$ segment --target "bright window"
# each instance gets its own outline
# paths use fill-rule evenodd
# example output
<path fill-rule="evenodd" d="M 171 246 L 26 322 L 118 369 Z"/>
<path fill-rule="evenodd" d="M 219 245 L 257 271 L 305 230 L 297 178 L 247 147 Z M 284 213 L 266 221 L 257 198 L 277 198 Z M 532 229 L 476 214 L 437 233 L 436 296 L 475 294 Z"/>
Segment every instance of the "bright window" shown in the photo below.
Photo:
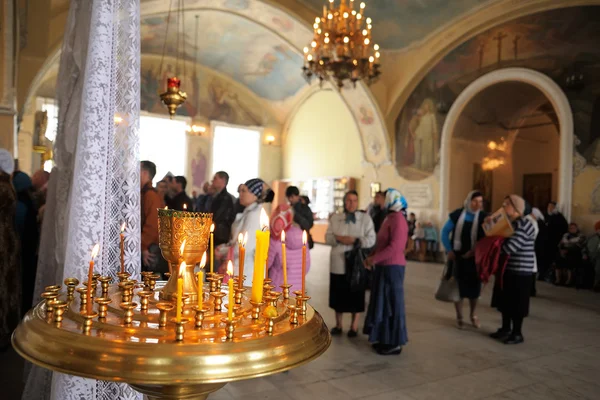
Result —
<path fill-rule="evenodd" d="M 58 126 L 58 107 L 53 99 L 44 98 L 39 100 L 44 101 L 41 107 L 42 111 L 46 111 L 47 115 L 47 128 L 45 134 L 45 136 L 49 141 L 54 142 L 56 137 Z"/>
<path fill-rule="evenodd" d="M 185 174 L 185 162 L 187 157 L 186 136 L 186 122 L 179 120 L 172 120 L 165 118 L 142 115 L 140 118 L 140 160 L 148 160 L 154 162 L 157 168 L 157 173 L 154 180 L 154 185 L 159 181 L 169 172 L 176 176 Z"/>
<path fill-rule="evenodd" d="M 228 188 L 229 192 L 235 195 L 237 191 L 237 187 L 250 179 L 258 177 L 259 167 L 259 156 L 260 134 L 258 130 L 239 127 L 220 125 L 215 125 L 214 130 L 212 166 L 213 173 L 221 170 L 227 172 L 230 178 Z"/>

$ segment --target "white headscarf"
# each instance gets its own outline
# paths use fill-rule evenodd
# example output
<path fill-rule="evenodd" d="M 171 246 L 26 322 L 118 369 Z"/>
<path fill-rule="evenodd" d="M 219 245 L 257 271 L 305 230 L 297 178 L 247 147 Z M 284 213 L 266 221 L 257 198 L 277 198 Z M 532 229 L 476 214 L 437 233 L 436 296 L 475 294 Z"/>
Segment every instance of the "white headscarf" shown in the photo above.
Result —
<path fill-rule="evenodd" d="M 534 216 L 537 221 L 544 221 L 545 219 L 543 213 L 538 208 L 534 207 L 532 210 L 531 214 Z"/>
<path fill-rule="evenodd" d="M 470 212 L 474 214 L 474 217 L 471 229 L 471 248 L 474 248 L 475 244 L 477 240 L 478 227 L 478 222 L 480 210 L 474 212 L 470 210 L 471 202 L 475 194 L 481 197 L 481 192 L 476 190 L 472 190 L 468 195 L 465 200 L 463 209 L 457 222 L 455 230 L 453 236 L 453 250 L 458 251 L 462 251 L 462 244 L 461 237 L 464 224 L 467 212 Z"/>
<path fill-rule="evenodd" d="M 14 159 L 11 153 L 7 150 L 2 148 L 1 150 L 0 148 L 0 170 L 10 175 L 14 172 Z"/>

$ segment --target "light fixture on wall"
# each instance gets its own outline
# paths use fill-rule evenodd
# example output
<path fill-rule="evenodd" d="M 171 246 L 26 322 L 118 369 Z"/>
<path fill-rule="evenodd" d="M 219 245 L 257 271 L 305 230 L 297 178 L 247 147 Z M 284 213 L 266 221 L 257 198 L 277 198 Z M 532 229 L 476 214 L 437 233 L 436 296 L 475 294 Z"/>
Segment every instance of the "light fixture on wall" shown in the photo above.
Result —
<path fill-rule="evenodd" d="M 335 0 L 329 0 L 329 9 L 323 5 L 323 16 L 315 18 L 313 39 L 308 47 L 304 47 L 304 58 L 303 75 L 310 84 L 313 76 L 317 77 L 321 85 L 326 80 L 332 80 L 340 89 L 349 81 L 355 87 L 357 81 L 362 80 L 369 84 L 375 82 L 380 74 L 380 50 L 378 45 L 373 43 L 371 38 L 372 20 L 364 17 L 365 3 L 360 3 L 358 10 L 355 9 L 354 0 L 341 0 L 339 7 L 335 7 Z"/>
<path fill-rule="evenodd" d="M 206 128 L 203 126 L 192 124 L 194 125 L 186 125 L 186 132 L 190 133 L 191 134 L 195 134 L 199 136 L 206 132 Z"/>
<path fill-rule="evenodd" d="M 275 136 L 271 135 L 267 135 L 265 138 L 265 140 L 267 144 L 267 145 L 271 145 L 273 144 L 275 140 Z"/>
<path fill-rule="evenodd" d="M 482 170 L 486 171 L 489 170 L 493 170 L 505 165 L 505 156 L 507 147 L 507 143 L 502 137 L 498 144 L 496 141 L 490 141 L 487 143 L 487 147 L 490 151 L 488 156 L 484 157 L 481 164 Z"/>
<path fill-rule="evenodd" d="M 180 90 L 181 86 L 181 80 L 175 76 L 167 77 L 167 88 L 166 92 L 159 94 L 161 101 L 167 107 L 171 120 L 175 114 L 177 110 L 187 99 L 187 94 Z M 185 37 L 184 14 L 183 0 L 177 0 L 177 9 L 175 10 L 176 28 L 176 74 L 179 70 L 179 59 L 183 58 L 183 76 L 186 76 L 185 71 L 185 45 L 184 41 Z M 172 1 L 169 0 L 169 8 L 166 26 L 165 38 L 159 71 L 159 75 L 163 73 L 163 62 L 167 46 L 167 41 L 169 37 L 169 31 L 170 23 L 172 19 L 171 14 L 171 9 Z M 182 32 L 180 39 L 180 32 Z"/>

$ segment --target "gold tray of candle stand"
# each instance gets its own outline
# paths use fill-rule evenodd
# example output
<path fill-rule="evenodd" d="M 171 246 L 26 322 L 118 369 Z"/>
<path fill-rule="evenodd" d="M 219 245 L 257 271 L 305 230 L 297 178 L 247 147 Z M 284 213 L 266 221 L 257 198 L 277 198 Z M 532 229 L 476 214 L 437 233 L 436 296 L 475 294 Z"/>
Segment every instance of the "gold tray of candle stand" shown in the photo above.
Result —
<path fill-rule="evenodd" d="M 102 380 L 124 382 L 153 399 L 202 399 L 228 382 L 259 377 L 285 371 L 308 362 L 322 354 L 330 345 L 331 337 L 321 315 L 308 305 L 306 315 L 299 317 L 298 325 L 290 325 L 288 303 L 293 304 L 293 299 L 278 302 L 273 335 L 267 335 L 265 318 L 251 320 L 251 307 L 245 295 L 237 312 L 234 339 L 227 342 L 223 318 L 227 316 L 227 296 L 223 304 L 223 312 L 215 312 L 212 297 L 204 303 L 211 310 L 206 313 L 202 329 L 194 329 L 194 313 L 189 304 L 184 310 L 184 318 L 191 320 L 185 326 L 184 341 L 175 341 L 175 325 L 170 321 L 164 329 L 159 327 L 159 313 L 156 307 L 160 288 L 166 282 L 159 282 L 150 302 L 148 312 L 141 312 L 136 293 L 133 300 L 138 303 L 130 326 L 123 325 L 124 311 L 119 308 L 121 294 L 115 285 L 110 287 L 109 296 L 112 300 L 105 322 L 94 320 L 89 334 L 84 334 L 82 330 L 84 318 L 79 314 L 80 304 L 78 297 L 68 303 L 61 326 L 57 326 L 53 319 L 47 319 L 46 304 L 42 302 L 29 311 L 12 336 L 13 347 L 21 356 L 35 364 L 59 372 Z M 61 293 L 59 300 L 66 300 L 66 294 Z M 168 316 L 175 317 L 175 309 Z"/>

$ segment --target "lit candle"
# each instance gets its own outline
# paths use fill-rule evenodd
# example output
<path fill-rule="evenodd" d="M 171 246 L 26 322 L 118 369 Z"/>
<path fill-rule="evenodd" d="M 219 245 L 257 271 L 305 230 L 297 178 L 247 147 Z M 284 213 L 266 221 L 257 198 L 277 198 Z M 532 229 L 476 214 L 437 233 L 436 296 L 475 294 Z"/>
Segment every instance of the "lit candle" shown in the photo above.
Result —
<path fill-rule="evenodd" d="M 120 255 L 121 269 L 121 273 L 125 273 L 124 258 L 124 232 L 126 225 L 125 221 L 121 226 L 120 241 Z"/>
<path fill-rule="evenodd" d="M 197 274 L 198 282 L 198 289 L 197 293 L 198 297 L 198 307 L 201 309 L 203 305 L 203 288 L 204 274 L 203 270 L 205 266 L 206 262 L 206 251 L 203 255 L 200 265 L 200 270 Z"/>
<path fill-rule="evenodd" d="M 270 234 L 268 230 L 269 220 L 266 213 L 263 208 L 261 211 L 260 222 L 262 230 L 256 232 L 256 244 L 254 264 L 254 272 L 252 286 L 252 295 L 251 297 L 253 301 L 258 303 L 262 302 L 263 289 L 267 254 L 268 254 L 269 238 Z"/>
<path fill-rule="evenodd" d="M 91 255 L 91 259 L 89 265 L 88 281 L 87 288 L 87 306 L 86 310 L 88 316 L 92 313 L 92 302 L 91 298 L 92 292 L 92 284 L 94 264 L 94 259 L 97 255 L 99 250 L 99 244 L 96 244 L 93 248 Z"/>
<path fill-rule="evenodd" d="M 228 296 L 229 300 L 228 309 L 228 320 L 231 321 L 233 320 L 233 309 L 234 299 L 233 276 L 233 265 L 231 260 L 228 261 L 227 270 L 227 274 L 229 275 L 228 286 L 228 291 L 229 289 Z"/>
<path fill-rule="evenodd" d="M 241 232 L 238 236 L 239 254 L 239 266 L 238 286 L 241 290 L 244 285 L 244 273 L 245 251 L 245 247 L 247 240 L 247 231 L 243 236 Z"/>
<path fill-rule="evenodd" d="M 180 266 L 179 271 L 177 282 L 177 287 L 176 310 L 176 321 L 181 322 L 182 309 L 183 289 L 183 274 L 186 267 L 186 263 L 182 262 Z"/>
<path fill-rule="evenodd" d="M 210 228 L 210 273 L 212 274 L 214 271 L 214 231 L 215 227 L 213 222 Z"/>
<path fill-rule="evenodd" d="M 283 281 L 284 285 L 287 285 L 287 259 L 286 254 L 285 235 L 285 231 L 282 231 L 281 235 L 282 249 L 282 255 L 283 275 Z"/>
<path fill-rule="evenodd" d="M 185 202 L 183 205 L 183 210 L 186 211 L 187 209 L 187 205 Z"/>
<path fill-rule="evenodd" d="M 302 251 L 302 296 L 304 297 L 306 294 L 305 282 L 306 268 L 306 254 L 307 232 L 303 230 L 302 240 L 303 244 Z"/>

